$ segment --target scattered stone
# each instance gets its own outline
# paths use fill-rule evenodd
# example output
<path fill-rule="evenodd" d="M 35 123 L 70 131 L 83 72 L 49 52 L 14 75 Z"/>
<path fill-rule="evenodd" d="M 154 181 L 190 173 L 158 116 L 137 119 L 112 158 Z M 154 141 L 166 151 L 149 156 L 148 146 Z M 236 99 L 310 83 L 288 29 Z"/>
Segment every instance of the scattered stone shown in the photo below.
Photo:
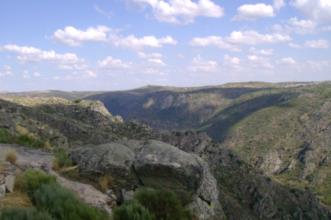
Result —
<path fill-rule="evenodd" d="M 5 180 L 5 184 L 7 192 L 11 192 L 10 193 L 14 191 L 15 181 L 16 177 L 13 175 L 9 175 L 7 176 L 6 176 Z"/>

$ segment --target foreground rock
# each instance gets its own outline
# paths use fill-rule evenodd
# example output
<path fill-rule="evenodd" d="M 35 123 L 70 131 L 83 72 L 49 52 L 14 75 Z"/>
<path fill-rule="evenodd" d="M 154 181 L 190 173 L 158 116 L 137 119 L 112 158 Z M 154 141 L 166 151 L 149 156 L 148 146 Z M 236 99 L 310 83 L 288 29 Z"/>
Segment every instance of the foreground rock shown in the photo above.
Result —
<path fill-rule="evenodd" d="M 3 170 L 0 170 L 0 198 L 5 196 L 7 192 L 9 193 L 13 191 L 14 187 L 15 179 L 15 175 L 29 168 L 38 169 L 46 171 L 48 174 L 56 177 L 58 183 L 65 188 L 70 190 L 76 193 L 79 198 L 86 203 L 98 208 L 100 208 L 110 213 L 111 211 L 111 206 L 114 201 L 107 195 L 98 190 L 91 185 L 85 184 L 75 181 L 69 180 L 61 176 L 57 173 L 51 170 L 53 160 L 53 156 L 49 153 L 38 150 L 30 149 L 23 147 L 11 145 L 4 145 L 0 144 L 0 161 L 3 165 Z M 7 152 L 12 152 L 16 152 L 17 157 L 16 166 L 4 161 L 5 156 Z"/>
<path fill-rule="evenodd" d="M 147 141 L 129 141 L 123 141 L 120 143 L 111 143 L 104 145 L 89 147 L 81 147 L 76 149 L 71 152 L 71 159 L 78 165 L 81 175 L 91 179 L 97 176 L 110 176 L 120 184 L 109 186 L 114 190 L 123 194 L 117 197 L 127 197 L 128 192 L 142 186 L 171 190 L 177 193 L 183 201 L 187 203 L 189 207 L 196 212 L 200 219 L 218 219 L 224 215 L 218 199 L 217 183 L 211 174 L 206 163 L 198 156 L 185 152 L 173 146 L 160 141 L 153 140 Z"/>

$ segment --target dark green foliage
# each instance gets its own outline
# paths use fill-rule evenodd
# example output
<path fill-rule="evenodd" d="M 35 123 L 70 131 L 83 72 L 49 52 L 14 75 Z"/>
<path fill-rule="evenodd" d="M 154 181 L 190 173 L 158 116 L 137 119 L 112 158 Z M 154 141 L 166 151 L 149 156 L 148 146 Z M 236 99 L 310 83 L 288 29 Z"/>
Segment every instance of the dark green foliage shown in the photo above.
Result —
<path fill-rule="evenodd" d="M 45 173 L 44 172 L 31 169 L 25 171 L 22 176 L 19 177 L 16 183 L 16 186 L 18 189 L 28 193 L 29 196 L 31 197 L 35 191 L 41 187 L 42 185 L 47 184 L 55 183 L 56 181 L 56 179 L 54 177 L 50 176 Z"/>
<path fill-rule="evenodd" d="M 72 166 L 72 161 L 69 157 L 67 152 L 63 149 L 60 149 L 55 152 L 55 162 L 59 169 L 60 168 Z"/>
<path fill-rule="evenodd" d="M 39 210 L 44 210 L 48 212 L 52 216 L 56 219 L 61 220 L 106 220 L 107 218 L 105 214 L 94 208 L 90 207 L 84 203 L 78 200 L 73 193 L 63 188 L 57 184 L 49 184 L 43 185 L 38 189 L 34 192 L 32 201 Z"/>
<path fill-rule="evenodd" d="M 114 209 L 113 212 L 112 220 L 156 220 L 150 213 L 147 209 L 137 202 L 134 201 L 126 203 L 119 207 Z"/>
<path fill-rule="evenodd" d="M 7 129 L 1 128 L 0 129 L 0 143 L 11 143 L 13 138 L 11 134 L 9 133 Z"/>
<path fill-rule="evenodd" d="M 46 212 L 42 212 L 38 211 L 34 208 L 13 208 L 9 209 L 5 209 L 0 211 L 0 220 L 53 220 L 53 218 Z"/>
<path fill-rule="evenodd" d="M 134 199 L 137 201 L 150 211 L 154 215 L 157 220 L 188 220 L 192 218 L 188 210 L 185 209 L 178 198 L 174 192 L 167 191 L 163 190 L 147 189 L 141 189 L 136 192 Z"/>
<path fill-rule="evenodd" d="M 36 138 L 26 135 L 21 135 L 17 137 L 15 141 L 16 144 L 27 146 L 34 148 L 43 148 L 45 145 L 46 144 L 42 141 Z"/>

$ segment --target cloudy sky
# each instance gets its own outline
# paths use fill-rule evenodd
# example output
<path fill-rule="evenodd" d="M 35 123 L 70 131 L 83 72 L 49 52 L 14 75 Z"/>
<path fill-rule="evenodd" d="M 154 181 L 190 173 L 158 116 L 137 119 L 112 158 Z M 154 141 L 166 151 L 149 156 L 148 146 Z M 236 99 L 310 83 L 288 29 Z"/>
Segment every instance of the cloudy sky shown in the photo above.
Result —
<path fill-rule="evenodd" d="M 50 89 L 73 90 L 112 90 L 127 89 L 152 84 L 157 85 L 195 86 L 247 81 L 310 81 L 331 80 L 331 0 L 168 0 L 42 0 L 0 0 L 0 91 L 46 90 Z"/>

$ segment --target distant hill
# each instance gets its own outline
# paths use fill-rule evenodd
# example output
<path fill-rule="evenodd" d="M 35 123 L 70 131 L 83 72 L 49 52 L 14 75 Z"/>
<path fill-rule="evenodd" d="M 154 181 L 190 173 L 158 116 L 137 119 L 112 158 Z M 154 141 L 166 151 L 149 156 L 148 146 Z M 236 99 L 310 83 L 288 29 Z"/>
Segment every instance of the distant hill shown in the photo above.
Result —
<path fill-rule="evenodd" d="M 326 204 L 331 205 L 331 82 L 314 83 L 294 82 L 273 84 L 269 83 L 251 82 L 253 83 L 239 83 L 197 88 L 148 87 L 127 91 L 102 93 L 90 96 L 88 98 L 102 101 L 111 112 L 117 115 L 121 115 L 124 119 L 141 121 L 157 129 L 186 130 L 193 130 L 205 132 L 224 147 L 231 149 L 249 164 L 259 169 L 277 181 L 289 186 L 302 189 L 307 188 L 316 193 Z"/>

